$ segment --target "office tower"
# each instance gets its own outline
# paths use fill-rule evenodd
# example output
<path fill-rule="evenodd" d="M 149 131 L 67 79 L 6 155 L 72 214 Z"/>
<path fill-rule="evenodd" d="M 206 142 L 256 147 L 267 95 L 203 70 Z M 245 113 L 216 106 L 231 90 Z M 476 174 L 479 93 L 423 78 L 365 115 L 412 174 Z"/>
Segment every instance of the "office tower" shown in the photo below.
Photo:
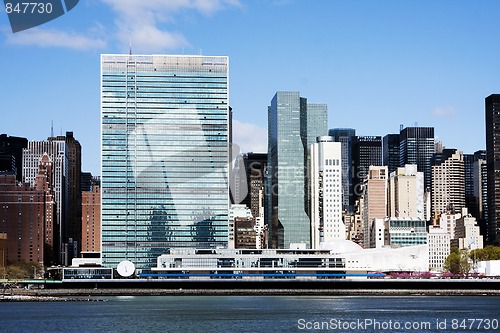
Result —
<path fill-rule="evenodd" d="M 431 167 L 431 159 L 435 151 L 434 136 L 434 127 L 408 127 L 400 130 L 400 165 L 402 166 L 408 164 L 416 164 L 419 171 L 424 173 L 424 184 L 427 189 L 431 187 L 431 180 L 432 176 Z"/>
<path fill-rule="evenodd" d="M 82 194 L 82 235 L 81 252 L 101 252 L 101 200 L 100 177 L 94 177 L 91 181 L 91 185 L 88 191 L 83 191 Z"/>
<path fill-rule="evenodd" d="M 368 172 L 370 166 L 382 166 L 382 141 L 380 136 L 355 136 L 353 139 L 352 161 L 353 159 L 353 190 L 355 198 L 357 198 L 362 194 L 361 185 Z"/>
<path fill-rule="evenodd" d="M 362 185 L 363 193 L 360 199 L 362 202 L 362 213 L 361 211 L 363 227 L 363 244 L 365 248 L 369 247 L 370 243 L 372 224 L 374 219 L 382 219 L 387 217 L 387 195 L 388 179 L 387 166 L 369 166 L 367 175 L 365 177 Z"/>
<path fill-rule="evenodd" d="M 308 209 L 306 205 L 308 201 L 306 191 L 308 187 L 306 165 L 308 149 L 306 145 L 314 137 L 322 135 L 327 132 L 327 124 L 322 120 L 316 120 L 312 118 L 326 119 L 321 114 L 327 112 L 325 105 L 312 104 L 311 111 L 307 99 L 300 97 L 298 92 L 288 92 L 282 91 L 275 94 L 268 109 L 268 173 L 266 183 L 267 206 L 266 213 L 272 239 L 272 246 L 278 248 L 287 248 L 292 244 L 302 243 L 310 248 L 310 222 L 307 213 Z"/>
<path fill-rule="evenodd" d="M 460 212 L 465 205 L 465 187 L 464 166 L 463 153 L 455 149 L 443 149 L 443 153 L 435 153 L 431 160 L 432 174 L 432 212 L 433 216 L 437 213 L 444 213 L 448 211 L 453 212 Z"/>
<path fill-rule="evenodd" d="M 3 234 L 5 244 L 4 253 L 6 257 L 3 261 L 10 263 L 14 263 L 21 261 L 37 263 L 43 265 L 49 265 L 54 263 L 44 257 L 52 251 L 46 245 L 45 239 L 49 232 L 47 229 L 48 225 L 51 221 L 46 220 L 50 217 L 54 207 L 53 202 L 49 201 L 51 197 L 46 198 L 46 194 L 43 189 L 37 189 L 26 184 L 19 185 L 16 181 L 16 177 L 14 173 L 1 172 L 0 175 L 0 234 Z M 43 187 L 42 182 L 38 183 Z"/>
<path fill-rule="evenodd" d="M 66 215 L 67 219 L 67 225 L 65 229 L 65 235 L 63 235 L 64 242 L 67 243 L 68 251 L 66 264 L 70 263 L 72 258 L 79 256 L 80 246 L 82 236 L 81 232 L 82 228 L 81 222 L 82 223 L 81 209 L 82 202 L 80 182 L 81 182 L 81 145 L 75 138 L 72 132 L 66 132 L 65 136 L 48 137 L 48 142 L 66 142 L 68 149 L 68 178 L 66 179 L 68 192 L 67 193 L 68 202 Z"/>
<path fill-rule="evenodd" d="M 8 136 L 5 134 L 0 134 L 0 171 L 15 172 L 16 180 L 20 182 L 22 181 L 22 150 L 27 147 L 28 141 L 26 138 L 17 137 L 13 136 Z"/>
<path fill-rule="evenodd" d="M 39 164 L 39 169 L 38 174 L 35 178 L 35 189 L 38 191 L 43 191 L 44 195 L 45 216 L 44 219 L 43 231 L 44 235 L 44 259 L 45 265 L 53 265 L 59 262 L 60 256 L 59 257 L 60 235 L 56 224 L 57 222 L 57 218 L 56 214 L 57 204 L 55 200 L 55 194 L 54 189 L 50 186 L 53 173 L 53 164 L 48 155 L 44 154 L 41 158 Z"/>
<path fill-rule="evenodd" d="M 388 134 L 382 138 L 382 150 L 383 152 L 382 165 L 388 166 L 388 170 L 389 174 L 396 170 L 400 165 L 400 139 L 399 134 Z"/>
<path fill-rule="evenodd" d="M 334 138 L 335 142 L 341 142 L 342 170 L 342 210 L 350 214 L 354 212 L 354 203 L 355 199 L 353 193 L 353 176 L 352 153 L 352 142 L 355 135 L 355 129 L 349 128 L 335 128 L 329 130 L 328 135 Z"/>
<path fill-rule="evenodd" d="M 474 197 L 476 202 L 475 206 L 477 207 L 477 218 L 481 229 L 481 233 L 487 240 L 488 230 L 486 227 L 486 223 L 488 220 L 488 214 L 487 177 L 486 150 L 479 150 L 474 153 L 473 174 L 473 185 Z"/>
<path fill-rule="evenodd" d="M 55 241 L 54 248 L 59 264 L 68 265 L 68 254 L 66 234 L 68 220 L 67 216 L 68 208 L 68 144 L 64 141 L 29 141 L 27 148 L 23 149 L 23 183 L 27 183 L 34 188 L 36 184 L 35 180 L 39 172 L 40 163 L 44 160 L 45 165 L 51 164 L 47 176 L 49 189 L 53 192 L 56 205 L 56 220 L 54 224 Z"/>
<path fill-rule="evenodd" d="M 389 175 L 389 194 L 388 198 L 389 204 L 388 206 L 389 210 L 388 215 L 395 218 L 404 217 L 425 219 L 424 202 L 424 177 L 423 172 L 417 172 L 417 165 L 406 165 L 403 167 L 399 167 Z"/>
<path fill-rule="evenodd" d="M 463 154 L 464 164 L 465 200 L 465 205 L 468 209 L 469 214 L 479 219 L 479 207 L 478 203 L 474 194 L 474 158 L 475 160 L 474 154 Z"/>
<path fill-rule="evenodd" d="M 104 266 L 114 267 L 123 260 L 130 260 L 139 268 L 147 268 L 155 265 L 158 256 L 175 247 L 210 248 L 227 246 L 227 231 L 229 196 L 228 175 L 229 149 L 228 58 L 223 56 L 147 55 L 121 55 L 101 55 L 101 75 L 102 167 L 101 181 L 102 257 Z"/>
<path fill-rule="evenodd" d="M 243 160 L 248 190 L 245 199 L 239 203 L 244 204 L 251 210 L 253 217 L 258 217 L 261 208 L 260 191 L 264 191 L 264 185 L 265 175 L 267 168 L 267 153 L 256 153 L 251 152 L 243 154 Z"/>
<path fill-rule="evenodd" d="M 486 242 L 500 242 L 500 186 L 498 185 L 500 182 L 500 94 L 495 94 L 488 96 L 485 100 L 486 139 L 487 176 L 488 211 Z"/>
<path fill-rule="evenodd" d="M 329 136 L 321 136 L 317 138 L 317 143 L 311 144 L 310 155 L 310 166 L 309 170 L 311 207 L 311 248 L 320 248 L 320 243 L 329 243 L 339 239 L 346 240 L 346 229 L 342 217 L 342 180 L 341 173 L 342 169 L 341 160 L 341 143 L 337 142 L 333 142 L 333 138 Z"/>

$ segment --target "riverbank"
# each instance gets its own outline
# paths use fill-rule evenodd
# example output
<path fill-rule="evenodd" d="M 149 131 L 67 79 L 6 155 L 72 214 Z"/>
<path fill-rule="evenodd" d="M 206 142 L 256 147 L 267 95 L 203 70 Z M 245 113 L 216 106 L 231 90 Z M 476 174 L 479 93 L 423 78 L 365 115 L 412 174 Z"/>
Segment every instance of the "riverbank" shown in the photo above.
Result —
<path fill-rule="evenodd" d="M 296 289 L 185 289 L 181 288 L 177 289 L 135 289 L 28 289 L 13 289 L 5 291 L 7 294 L 2 298 L 10 297 L 9 301 L 16 301 L 16 296 L 21 301 L 25 300 L 32 301 L 64 301 L 70 298 L 78 297 L 78 301 L 83 297 L 88 299 L 105 296 L 180 296 L 184 295 L 197 296 L 251 296 L 255 295 L 284 296 L 500 296 L 500 290 L 467 289 L 449 290 L 421 289 L 422 290 L 408 289 Z M 20 299 L 23 297 L 27 299 Z"/>
<path fill-rule="evenodd" d="M 95 298 L 70 297 L 68 297 L 69 295 L 64 296 L 60 295 L 56 296 L 57 295 L 42 295 L 38 293 L 33 293 L 31 292 L 18 294 L 16 292 L 9 294 L 0 294 L 0 302 L 68 302 L 73 301 L 71 302 L 78 301 L 102 301 L 101 299 Z"/>

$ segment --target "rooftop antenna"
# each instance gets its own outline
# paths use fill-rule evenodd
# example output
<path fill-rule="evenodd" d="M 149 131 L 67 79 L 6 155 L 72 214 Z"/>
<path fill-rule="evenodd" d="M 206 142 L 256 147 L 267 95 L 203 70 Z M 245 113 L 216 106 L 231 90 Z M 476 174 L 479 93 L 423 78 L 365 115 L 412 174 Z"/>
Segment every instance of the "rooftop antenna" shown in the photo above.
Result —
<path fill-rule="evenodd" d="M 51 120 L 51 137 L 54 137 L 54 133 L 53 120 Z"/>
<path fill-rule="evenodd" d="M 132 46 L 131 35 L 131 31 L 129 34 L 129 55 L 132 55 Z"/>
<path fill-rule="evenodd" d="M 402 124 L 400 124 L 400 131 L 402 131 L 404 127 L 404 125 Z"/>

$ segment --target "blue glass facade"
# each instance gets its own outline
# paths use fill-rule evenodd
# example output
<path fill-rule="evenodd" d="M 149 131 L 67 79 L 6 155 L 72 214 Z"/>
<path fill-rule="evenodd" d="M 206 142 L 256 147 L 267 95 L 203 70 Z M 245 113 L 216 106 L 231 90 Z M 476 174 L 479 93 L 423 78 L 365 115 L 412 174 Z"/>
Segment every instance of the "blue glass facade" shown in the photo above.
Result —
<path fill-rule="evenodd" d="M 227 245 L 228 184 L 227 179 L 229 157 L 228 98 L 228 57 L 149 55 L 101 55 L 102 196 L 102 249 L 103 263 L 108 266 L 116 266 L 121 260 L 131 260 L 139 269 L 155 266 L 157 257 L 173 247 L 213 248 Z"/>

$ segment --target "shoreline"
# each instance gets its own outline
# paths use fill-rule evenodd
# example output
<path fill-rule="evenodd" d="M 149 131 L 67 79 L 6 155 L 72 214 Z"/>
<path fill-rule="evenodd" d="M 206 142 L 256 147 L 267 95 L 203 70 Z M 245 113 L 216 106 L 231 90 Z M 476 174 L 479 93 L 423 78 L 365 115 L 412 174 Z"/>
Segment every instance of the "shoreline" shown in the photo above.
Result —
<path fill-rule="evenodd" d="M 0 296 L 0 302 L 33 301 L 99 301 L 98 297 L 127 296 L 414 296 L 412 297 L 424 296 L 500 296 L 500 290 L 485 290 L 467 289 L 457 290 L 413 289 L 186 289 L 181 288 L 177 289 L 32 289 L 28 290 L 24 289 L 17 289 L 5 290 Z"/>

